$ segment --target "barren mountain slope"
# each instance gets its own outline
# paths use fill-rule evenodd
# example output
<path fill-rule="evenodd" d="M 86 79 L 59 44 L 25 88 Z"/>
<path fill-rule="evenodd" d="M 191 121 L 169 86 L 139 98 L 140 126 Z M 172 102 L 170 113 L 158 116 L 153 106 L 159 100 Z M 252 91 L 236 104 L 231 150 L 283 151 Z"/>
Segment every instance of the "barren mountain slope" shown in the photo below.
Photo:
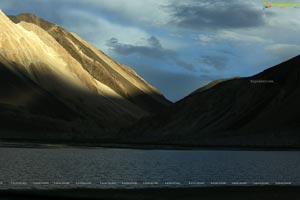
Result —
<path fill-rule="evenodd" d="M 16 23 L 23 21 L 37 25 L 44 29 L 64 47 L 70 55 L 74 58 L 97 80 L 111 88 L 125 98 L 147 111 L 151 113 L 158 111 L 171 103 L 163 97 L 158 91 L 158 90 L 149 84 L 131 69 L 114 61 L 97 48 L 85 41 L 76 34 L 68 32 L 63 28 L 39 18 L 30 14 L 22 14 L 17 16 L 11 16 L 10 18 Z"/>
<path fill-rule="evenodd" d="M 198 90 L 177 103 L 173 106 L 155 117 L 145 119 L 131 130 L 136 133 L 136 141 L 145 141 L 154 143 L 183 144 L 189 145 L 238 146 L 300 146 L 300 59 L 300 55 L 294 58 L 251 77 L 228 80 L 217 84 L 210 84 L 204 89 Z"/>
<path fill-rule="evenodd" d="M 138 119 L 149 114 L 149 110 L 144 110 L 140 105 L 134 104 L 130 97 L 125 97 L 113 88 L 95 78 L 83 65 L 83 61 L 75 58 L 68 50 L 51 35 L 36 24 L 23 21 L 16 24 L 11 21 L 5 14 L 0 11 L 0 65 L 2 74 L 0 78 L 1 88 L 6 92 L 2 94 L 0 100 L 2 116 L 8 116 L 3 113 L 18 111 L 13 114 L 30 129 L 43 128 L 32 124 L 41 123 L 47 127 L 54 121 L 62 121 L 63 125 L 58 125 L 62 129 L 69 127 L 67 131 L 75 124 L 77 128 L 81 129 L 88 128 L 95 129 L 99 128 L 99 134 L 101 137 L 101 132 L 114 132 L 133 123 Z M 158 105 L 163 107 L 169 103 L 157 94 L 152 97 L 150 91 L 157 92 L 153 88 L 137 75 L 134 71 L 130 69 L 115 63 L 108 58 L 103 56 L 106 61 L 117 66 L 105 66 L 115 73 L 106 74 L 111 81 L 115 83 L 120 83 L 114 76 L 120 77 L 122 73 L 126 79 L 130 80 L 132 85 L 138 85 L 139 88 L 137 93 L 130 93 L 139 96 L 138 92 L 143 93 L 140 98 L 146 98 L 145 105 L 153 106 Z M 64 45 L 72 45 L 72 52 L 82 56 L 86 62 L 92 60 L 84 54 L 79 47 L 67 38 L 64 39 L 68 42 Z M 126 93 L 130 91 L 131 86 L 121 83 L 122 91 Z M 13 117 L 5 119 L 9 122 L 11 129 L 21 126 L 14 125 Z M 97 50 L 91 45 L 84 50 L 92 52 Z M 60 28 L 57 29 L 74 38 L 74 36 Z M 96 68 L 101 71 L 104 67 L 97 64 Z M 151 99 L 148 105 L 147 99 Z M 54 126 L 54 131 L 58 128 Z M 163 103 L 160 102 L 161 98 Z"/>

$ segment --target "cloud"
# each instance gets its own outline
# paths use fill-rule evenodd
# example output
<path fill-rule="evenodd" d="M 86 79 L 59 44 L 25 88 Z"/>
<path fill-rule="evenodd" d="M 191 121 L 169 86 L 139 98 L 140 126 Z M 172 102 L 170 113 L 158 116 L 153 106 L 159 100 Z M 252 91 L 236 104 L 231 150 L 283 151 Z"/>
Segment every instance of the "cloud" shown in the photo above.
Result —
<path fill-rule="evenodd" d="M 267 41 L 266 39 L 258 36 L 248 35 L 244 33 L 238 33 L 236 32 L 223 30 L 223 31 L 218 32 L 218 33 L 215 37 L 215 39 L 220 40 L 232 41 L 236 42 L 240 42 L 263 43 Z"/>
<path fill-rule="evenodd" d="M 196 40 L 198 40 L 201 45 L 206 45 L 214 43 L 224 42 L 237 43 L 237 44 L 242 43 L 248 43 L 246 44 L 254 43 L 258 44 L 258 43 L 262 44 L 263 43 L 268 43 L 272 42 L 271 39 L 266 38 L 259 36 L 252 34 L 254 35 L 249 35 L 249 34 L 243 31 L 235 31 L 221 30 L 214 33 L 206 34 L 200 34 L 196 37 L 193 38 Z"/>
<path fill-rule="evenodd" d="M 195 37 L 192 38 L 199 41 L 201 45 L 206 45 L 214 41 L 215 39 L 212 37 L 208 35 L 201 34 Z"/>
<path fill-rule="evenodd" d="M 224 1 L 218 0 L 205 0 L 201 1 L 193 0 L 184 1 L 184 3 L 180 3 L 173 1 L 168 7 L 174 18 L 171 23 L 183 28 L 186 28 L 196 30 L 214 29 L 233 28 L 239 28 L 256 27 L 261 26 L 265 24 L 264 17 L 263 13 L 252 4 L 244 2 L 231 0 Z"/>
<path fill-rule="evenodd" d="M 179 55 L 173 50 L 167 49 L 162 46 L 160 41 L 156 38 L 156 37 L 152 36 L 146 39 L 146 43 L 142 44 L 135 45 L 131 44 L 120 43 L 118 39 L 116 38 L 112 38 L 107 41 L 106 45 L 114 52 L 120 55 L 125 55 L 125 56 L 134 54 L 139 55 L 157 60 L 157 59 L 174 62 L 177 66 L 182 67 L 187 70 L 191 71 L 195 71 L 195 67 L 190 63 L 188 63 L 179 58 Z"/>
<path fill-rule="evenodd" d="M 105 17 L 83 9 L 82 10 L 75 8 L 70 8 L 64 12 L 64 17 L 61 23 L 66 28 L 70 31 L 74 32 L 78 34 L 88 41 L 92 43 L 102 50 L 107 52 L 106 45 L 106 41 L 112 37 L 118 38 L 123 41 L 127 43 L 134 43 L 136 38 L 143 38 L 151 36 L 147 32 L 137 27 L 134 27 L 123 25 L 109 21 Z"/>
<path fill-rule="evenodd" d="M 152 36 L 148 39 L 147 40 L 150 45 L 151 46 L 158 49 L 162 49 L 162 46 L 160 42 L 156 37 Z"/>
<path fill-rule="evenodd" d="M 188 70 L 193 72 L 196 71 L 194 65 L 190 63 L 188 63 L 184 61 L 177 58 L 174 59 L 174 60 L 177 66 L 180 66 Z"/>
<path fill-rule="evenodd" d="M 270 45 L 265 48 L 269 53 L 273 55 L 278 57 L 283 60 L 291 58 L 296 56 L 300 54 L 300 45 L 288 44 L 272 44 L 274 45 Z"/>
<path fill-rule="evenodd" d="M 169 0 L 162 0 L 158 1 L 148 0 L 104 0 L 98 1 L 100 0 L 85 0 L 83 4 L 90 4 L 98 9 L 106 12 L 107 13 L 113 13 L 114 17 L 120 20 L 124 19 L 128 22 L 135 24 L 146 25 L 158 26 L 166 24 L 170 17 L 171 17 L 163 8 L 168 4 Z M 80 0 L 76 0 L 78 3 L 83 2 Z M 72 2 L 73 0 L 67 0 Z"/>
<path fill-rule="evenodd" d="M 164 59 L 169 58 L 176 56 L 176 54 L 173 50 L 164 49 L 157 38 L 153 36 L 151 36 L 151 37 L 147 39 L 147 44 L 141 45 L 136 45 L 120 43 L 117 38 L 112 38 L 107 41 L 106 45 L 111 48 L 114 52 L 119 54 L 122 55 L 126 55 L 137 54 L 142 55 L 147 57 Z"/>
<path fill-rule="evenodd" d="M 200 61 L 205 64 L 209 66 L 211 66 L 218 70 L 220 70 L 224 69 L 228 61 L 228 58 L 224 56 L 221 56 L 207 55 L 205 56 L 201 56 Z"/>
<path fill-rule="evenodd" d="M 2 9 L 9 9 L 14 11 L 13 14 L 18 14 L 16 11 L 40 13 L 40 16 L 44 16 L 50 13 L 53 14 L 63 14 L 63 11 L 67 11 L 74 8 L 85 10 L 89 10 L 91 12 L 95 12 L 109 16 L 124 23 L 134 24 L 157 25 L 166 24 L 170 16 L 169 14 L 165 12 L 163 8 L 168 2 L 168 0 L 153 1 L 151 0 L 100 0 L 102 1 L 96 0 L 41 0 L 43 1 L 37 0 L 1 0 L 0 5 Z"/>

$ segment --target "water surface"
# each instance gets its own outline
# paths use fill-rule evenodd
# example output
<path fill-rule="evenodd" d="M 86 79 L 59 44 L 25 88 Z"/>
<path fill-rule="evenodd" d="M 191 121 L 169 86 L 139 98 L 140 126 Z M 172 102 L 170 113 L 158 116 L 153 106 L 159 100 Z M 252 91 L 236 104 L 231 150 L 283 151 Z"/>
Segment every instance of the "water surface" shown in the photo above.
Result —
<path fill-rule="evenodd" d="M 217 151 L 191 150 L 140 150 L 118 149 L 85 149 L 65 148 L 49 149 L 27 148 L 0 148 L 0 189 L 15 188 L 61 188 L 76 187 L 99 188 L 116 188 L 159 187 L 186 187 L 220 185 L 232 185 L 287 184 L 300 185 L 300 152 L 294 151 Z"/>

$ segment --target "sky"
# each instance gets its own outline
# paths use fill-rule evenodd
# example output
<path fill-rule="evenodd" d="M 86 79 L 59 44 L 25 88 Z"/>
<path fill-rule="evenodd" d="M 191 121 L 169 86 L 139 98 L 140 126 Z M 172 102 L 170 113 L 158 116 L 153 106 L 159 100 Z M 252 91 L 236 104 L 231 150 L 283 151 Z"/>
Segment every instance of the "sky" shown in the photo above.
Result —
<path fill-rule="evenodd" d="M 176 101 L 184 97 L 198 88 L 216 79 L 240 76 L 250 76 L 300 54 L 300 8 L 275 8 L 263 9 L 263 0 L 187 0 L 183 1 L 177 0 L 33 0 L 0 0 L 0 9 L 8 15 L 14 15 L 22 13 L 31 13 L 65 28 L 69 31 L 76 33 L 103 51 L 115 60 L 131 67 L 140 74 L 143 78 L 156 87 L 170 100 Z"/>

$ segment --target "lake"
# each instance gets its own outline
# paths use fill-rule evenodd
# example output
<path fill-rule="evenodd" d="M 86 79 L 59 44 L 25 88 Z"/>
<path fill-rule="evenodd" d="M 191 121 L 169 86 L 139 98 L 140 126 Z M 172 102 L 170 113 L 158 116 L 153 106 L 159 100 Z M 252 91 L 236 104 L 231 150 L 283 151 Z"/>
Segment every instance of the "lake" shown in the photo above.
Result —
<path fill-rule="evenodd" d="M 98 148 L 99 149 L 67 148 L 39 149 L 40 148 L 0 148 L 0 189 L 19 189 L 42 188 L 46 189 L 59 188 L 72 188 L 76 187 L 91 188 L 129 188 L 152 187 L 194 187 L 224 185 L 300 185 L 300 152 L 294 151 L 225 151 L 221 150 L 217 151 L 199 150 L 141 150 Z"/>

